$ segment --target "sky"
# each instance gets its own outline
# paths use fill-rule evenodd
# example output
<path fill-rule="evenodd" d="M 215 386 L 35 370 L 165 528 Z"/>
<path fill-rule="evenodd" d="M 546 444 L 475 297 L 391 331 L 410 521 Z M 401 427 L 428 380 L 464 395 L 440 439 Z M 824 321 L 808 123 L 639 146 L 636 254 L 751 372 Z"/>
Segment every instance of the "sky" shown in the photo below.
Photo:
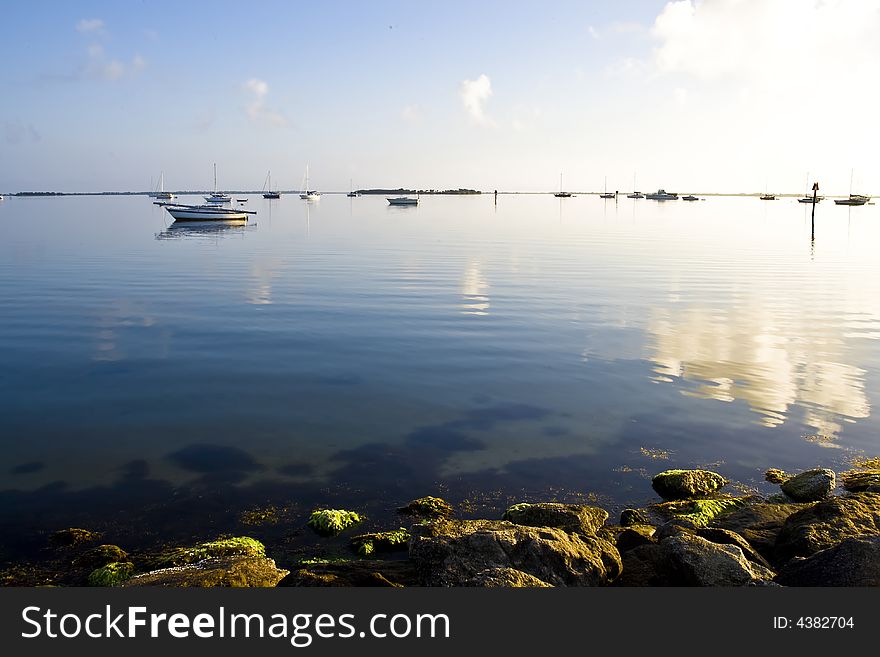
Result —
<path fill-rule="evenodd" d="M 260 189 L 270 169 L 274 187 L 299 190 L 308 163 L 311 186 L 326 191 L 385 186 L 550 191 L 559 188 L 588 191 L 638 188 L 704 192 L 801 192 L 809 175 L 827 195 L 853 192 L 880 192 L 880 133 L 877 129 L 880 0 L 509 1 L 235 2 L 32 2 L 4 5 L 0 36 L 0 193 L 27 190 L 88 191 L 148 190 L 164 170 L 165 189 L 211 189 L 215 161 L 220 189 Z"/>

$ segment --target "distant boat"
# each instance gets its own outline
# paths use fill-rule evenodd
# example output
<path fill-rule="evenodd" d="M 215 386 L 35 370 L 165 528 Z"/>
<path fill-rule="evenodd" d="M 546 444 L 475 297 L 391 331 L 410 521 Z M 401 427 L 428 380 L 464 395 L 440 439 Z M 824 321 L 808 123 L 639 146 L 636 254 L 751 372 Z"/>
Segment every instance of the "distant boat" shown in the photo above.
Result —
<path fill-rule="evenodd" d="M 176 197 L 172 193 L 164 191 L 164 170 L 160 175 L 160 180 L 159 191 L 155 194 L 155 198 L 162 200 L 171 200 Z"/>
<path fill-rule="evenodd" d="M 158 202 L 153 203 L 165 208 L 174 219 L 178 221 L 211 221 L 238 220 L 247 219 L 249 216 L 257 213 L 238 209 L 226 208 L 208 204 L 204 205 L 195 205 L 173 204 Z"/>
<path fill-rule="evenodd" d="M 352 180 L 350 178 L 350 191 L 347 195 L 347 197 L 358 197 L 359 195 L 353 188 L 352 184 Z"/>
<path fill-rule="evenodd" d="M 604 191 L 601 195 L 600 193 L 600 198 L 607 199 L 617 198 L 616 197 L 617 193 L 611 193 L 607 192 L 607 175 L 605 178 Z"/>
<path fill-rule="evenodd" d="M 864 205 L 871 200 L 871 197 L 857 194 L 850 194 L 848 198 L 838 199 L 834 199 L 834 203 L 837 205 L 858 206 Z"/>
<path fill-rule="evenodd" d="M 204 197 L 208 203 L 221 204 L 228 203 L 231 201 L 231 197 L 224 193 L 217 192 L 217 186 L 216 163 L 214 163 L 214 190 L 212 194 Z"/>
<path fill-rule="evenodd" d="M 767 193 L 760 195 L 760 200 L 777 200 L 777 196 L 774 194 L 765 194 Z"/>
<path fill-rule="evenodd" d="M 2 195 L 0 195 L 0 201 L 3 201 L 4 200 L 4 196 Z"/>
<path fill-rule="evenodd" d="M 633 178 L 633 192 L 627 195 L 627 198 L 636 199 L 640 199 L 645 198 L 644 194 L 643 194 L 636 190 L 636 175 L 634 171 Z"/>
<path fill-rule="evenodd" d="M 309 189 L 309 167 L 307 164 L 304 179 L 303 191 L 300 195 L 300 198 L 304 200 L 310 200 L 312 201 L 320 199 L 321 193 L 317 191 Z"/>
<path fill-rule="evenodd" d="M 683 197 L 682 196 L 682 200 L 687 201 L 696 201 L 700 200 L 697 196 L 691 195 L 687 195 Z"/>
<path fill-rule="evenodd" d="M 560 191 L 554 194 L 555 197 L 562 198 L 569 198 L 573 196 L 572 193 L 563 191 L 563 187 L 562 183 L 563 177 L 561 172 L 560 175 Z"/>
<path fill-rule="evenodd" d="M 404 197 L 387 197 L 386 199 L 390 205 L 397 206 L 410 206 L 419 204 L 419 195 L 415 198 L 403 196 Z"/>
<path fill-rule="evenodd" d="M 246 198 L 239 198 L 235 200 L 239 203 L 244 203 L 248 202 L 248 199 Z"/>
<path fill-rule="evenodd" d="M 280 199 L 281 194 L 277 191 L 271 191 L 271 170 L 267 174 L 267 179 L 264 183 L 264 190 L 267 190 L 261 195 L 266 199 Z"/>
<path fill-rule="evenodd" d="M 649 193 L 644 197 L 651 200 L 676 200 L 679 198 L 677 193 L 670 193 L 661 188 L 655 193 Z"/>
<path fill-rule="evenodd" d="M 806 196 L 801 198 L 797 199 L 799 203 L 806 203 L 811 204 L 815 202 L 812 196 Z M 821 202 L 825 198 L 821 196 L 817 196 L 815 200 L 816 203 Z"/>

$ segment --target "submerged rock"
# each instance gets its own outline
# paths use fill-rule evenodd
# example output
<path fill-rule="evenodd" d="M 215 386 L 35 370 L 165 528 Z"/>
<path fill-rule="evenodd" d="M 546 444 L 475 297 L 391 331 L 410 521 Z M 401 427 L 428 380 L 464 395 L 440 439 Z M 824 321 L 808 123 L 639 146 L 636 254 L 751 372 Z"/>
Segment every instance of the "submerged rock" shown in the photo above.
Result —
<path fill-rule="evenodd" d="M 99 539 L 102 535 L 101 533 L 79 528 L 67 528 L 53 533 L 49 539 L 50 544 L 56 547 L 67 547 L 95 541 Z"/>
<path fill-rule="evenodd" d="M 652 480 L 652 487 L 664 500 L 675 500 L 706 496 L 712 494 L 728 483 L 726 479 L 717 473 L 705 470 L 667 470 L 654 476 Z"/>
<path fill-rule="evenodd" d="M 463 586 L 479 573 L 490 568 L 513 568 L 529 574 L 551 585 L 572 586 L 592 586 L 608 584 L 620 574 L 622 565 L 618 551 L 611 543 L 595 536 L 568 533 L 558 528 L 521 526 L 505 521 L 473 520 L 462 521 L 441 520 L 428 524 L 417 525 L 412 529 L 413 536 L 410 548 L 410 558 L 416 568 L 422 583 L 429 586 Z"/>
<path fill-rule="evenodd" d="M 816 468 L 799 473 L 781 484 L 782 491 L 792 499 L 801 502 L 817 501 L 829 497 L 835 486 L 835 474 L 832 470 L 823 468 Z"/>
<path fill-rule="evenodd" d="M 332 509 L 324 509 L 313 511 L 307 523 L 306 524 L 319 534 L 327 536 L 335 535 L 361 522 L 363 518 L 357 513 L 352 511 Z"/>
<path fill-rule="evenodd" d="M 671 579 L 682 585 L 693 586 L 743 586 L 757 581 L 772 580 L 775 574 L 767 568 L 748 560 L 738 546 L 714 543 L 697 535 L 680 534 L 663 540 L 660 545 L 664 562 L 671 573 Z"/>
<path fill-rule="evenodd" d="M 554 503 L 521 503 L 509 507 L 504 514 L 502 519 L 520 525 L 535 527 L 554 527 L 570 532 L 592 535 L 604 524 L 608 517 L 608 513 L 603 509 L 586 505 Z"/>
<path fill-rule="evenodd" d="M 528 573 L 512 568 L 498 567 L 496 568 L 489 568 L 478 573 L 464 584 L 467 586 L 478 587 L 530 588 L 547 588 L 552 586 Z"/>
<path fill-rule="evenodd" d="M 822 550 L 832 547 L 847 538 L 863 538 L 880 535 L 880 494 L 865 492 L 831 498 L 813 505 L 789 516 L 777 537 L 774 552 L 778 560 L 784 561 L 797 556 L 808 557 Z"/>
<path fill-rule="evenodd" d="M 843 587 L 862 586 L 880 586 L 880 536 L 866 538 L 848 538 L 833 547 L 818 552 L 807 558 L 795 558 L 788 562 L 778 573 L 776 581 L 784 586 L 839 586 Z"/>
<path fill-rule="evenodd" d="M 406 550 L 410 538 L 410 534 L 408 530 L 404 528 L 400 528 L 397 530 L 393 531 L 364 534 L 352 537 L 350 542 L 352 546 L 360 555 L 365 557 L 371 555 L 375 552 L 389 552 L 399 550 Z"/>
<path fill-rule="evenodd" d="M 453 507 L 441 498 L 430 496 L 426 496 L 412 501 L 397 510 L 399 514 L 415 516 L 428 519 L 445 518 L 451 516 L 454 510 Z"/>
<path fill-rule="evenodd" d="M 182 566 L 161 569 L 134 576 L 124 583 L 125 587 L 144 586 L 187 587 L 273 587 L 288 574 L 287 570 L 278 569 L 274 561 L 264 556 L 230 556 L 228 557 L 212 558 Z"/>
<path fill-rule="evenodd" d="M 872 470 L 856 470 L 845 472 L 841 474 L 841 485 L 847 490 L 853 492 L 865 491 L 874 486 L 880 486 L 880 469 L 874 469 Z"/>
<path fill-rule="evenodd" d="M 93 570 L 88 577 L 88 585 L 95 587 L 107 587 L 120 585 L 131 577 L 134 571 L 134 564 L 130 562 L 112 562 Z"/>
<path fill-rule="evenodd" d="M 414 565 L 408 561 L 357 560 L 348 562 L 317 563 L 309 564 L 295 570 L 278 582 L 277 587 L 402 587 L 416 585 L 418 582 Z"/>

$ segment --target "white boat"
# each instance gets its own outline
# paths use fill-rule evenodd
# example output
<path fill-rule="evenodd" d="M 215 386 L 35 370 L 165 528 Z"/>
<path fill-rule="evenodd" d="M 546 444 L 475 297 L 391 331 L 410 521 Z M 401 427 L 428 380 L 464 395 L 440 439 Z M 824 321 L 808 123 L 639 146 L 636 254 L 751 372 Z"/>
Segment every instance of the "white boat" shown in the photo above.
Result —
<path fill-rule="evenodd" d="M 154 204 L 165 208 L 174 219 L 178 221 L 214 221 L 237 220 L 246 220 L 249 215 L 257 214 L 256 212 L 237 209 L 219 207 L 216 205 L 189 205 L 169 203 L 154 202 Z"/>
<path fill-rule="evenodd" d="M 232 199 L 229 195 L 217 191 L 217 186 L 216 163 L 214 163 L 214 190 L 212 194 L 204 197 L 208 203 L 219 204 L 229 203 Z"/>
<path fill-rule="evenodd" d="M 159 191 L 155 194 L 155 198 L 162 200 L 171 200 L 175 198 L 175 195 L 170 192 L 166 192 L 164 189 L 164 170 L 160 175 L 160 180 Z"/>
<path fill-rule="evenodd" d="M 271 191 L 271 170 L 267 174 L 267 179 L 264 185 L 264 189 L 263 198 L 268 199 L 280 199 L 281 194 L 277 191 Z"/>
<path fill-rule="evenodd" d="M 645 195 L 639 192 L 640 191 L 635 191 L 636 185 L 636 174 L 634 171 L 633 178 L 633 187 L 634 191 L 626 196 L 627 198 L 634 199 L 640 199 L 645 198 Z"/>
<path fill-rule="evenodd" d="M 655 193 L 649 193 L 645 195 L 645 198 L 653 200 L 676 200 L 679 198 L 677 193 L 670 193 L 661 188 Z"/>
<path fill-rule="evenodd" d="M 309 167 L 307 164 L 306 168 L 303 187 L 303 192 L 299 194 L 301 199 L 306 200 L 314 201 L 320 199 L 321 193 L 317 191 L 309 189 Z"/>
<path fill-rule="evenodd" d="M 416 198 L 414 198 L 405 196 L 401 197 L 386 197 L 386 199 L 390 205 L 397 206 L 409 206 L 418 205 L 419 201 L 418 194 Z"/>
<path fill-rule="evenodd" d="M 0 195 L 0 201 L 3 201 L 4 200 L 4 196 L 2 195 Z"/>

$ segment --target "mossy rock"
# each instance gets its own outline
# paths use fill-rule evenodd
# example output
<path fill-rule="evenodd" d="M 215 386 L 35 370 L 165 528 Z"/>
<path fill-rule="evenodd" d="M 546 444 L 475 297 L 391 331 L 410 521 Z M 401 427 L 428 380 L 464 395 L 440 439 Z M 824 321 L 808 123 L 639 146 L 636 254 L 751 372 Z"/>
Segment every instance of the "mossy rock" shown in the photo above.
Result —
<path fill-rule="evenodd" d="M 869 470 L 852 470 L 841 474 L 841 485 L 847 490 L 853 492 L 864 491 L 871 487 L 880 485 L 880 469 L 873 469 Z"/>
<path fill-rule="evenodd" d="M 785 483 L 791 476 L 784 472 L 783 470 L 775 468 L 770 468 L 765 473 L 765 480 L 770 483 L 779 485 Z"/>
<path fill-rule="evenodd" d="M 518 525 L 537 527 L 555 527 L 570 532 L 592 535 L 604 524 L 608 517 L 608 513 L 601 508 L 577 504 L 549 503 L 521 503 L 510 506 L 503 515 L 502 519 Z"/>
<path fill-rule="evenodd" d="M 666 502 L 654 506 L 657 510 L 675 520 L 679 520 L 691 523 L 696 527 L 705 527 L 717 517 L 745 504 L 747 498 L 734 498 L 699 499 Z"/>
<path fill-rule="evenodd" d="M 627 527 L 635 525 L 646 525 L 650 524 L 648 516 L 640 509 L 627 508 L 622 511 L 619 524 L 623 527 Z"/>
<path fill-rule="evenodd" d="M 410 539 L 410 532 L 404 528 L 393 531 L 373 533 L 356 536 L 351 538 L 351 544 L 361 557 L 366 557 L 378 552 L 387 552 L 401 550 L 406 550 Z"/>
<path fill-rule="evenodd" d="M 195 546 L 177 548 L 163 555 L 156 562 L 161 565 L 172 566 L 179 566 L 196 563 L 208 559 L 239 556 L 254 557 L 265 557 L 265 548 L 262 543 L 250 537 L 240 536 L 236 537 L 219 538 L 214 541 L 199 544 Z"/>
<path fill-rule="evenodd" d="M 729 482 L 724 477 L 717 473 L 705 470 L 667 470 L 654 476 L 652 480 L 652 488 L 665 500 L 675 500 L 710 496 Z"/>
<path fill-rule="evenodd" d="M 96 569 L 114 562 L 126 562 L 128 559 L 128 554 L 122 549 L 116 545 L 104 544 L 88 550 L 76 558 L 73 562 L 74 567 Z"/>
<path fill-rule="evenodd" d="M 364 519 L 358 512 L 335 509 L 324 509 L 312 512 L 307 524 L 320 535 L 329 536 L 335 535 L 359 523 Z"/>
<path fill-rule="evenodd" d="M 826 468 L 815 468 L 800 473 L 786 480 L 781 486 L 782 491 L 792 499 L 801 502 L 817 501 L 829 498 L 835 486 L 836 478 L 834 471 Z"/>
<path fill-rule="evenodd" d="M 104 587 L 117 586 L 129 579 L 134 574 L 134 564 L 130 562 L 112 562 L 94 570 L 88 575 L 88 585 L 95 587 Z"/>
<path fill-rule="evenodd" d="M 79 528 L 68 528 L 54 532 L 49 539 L 51 545 L 58 547 L 67 547 L 79 545 L 100 539 L 101 533 Z"/>
<path fill-rule="evenodd" d="M 397 510 L 399 514 L 415 516 L 422 518 L 446 518 L 452 515 L 454 511 L 453 507 L 442 498 L 431 496 L 426 496 L 412 501 Z"/>

